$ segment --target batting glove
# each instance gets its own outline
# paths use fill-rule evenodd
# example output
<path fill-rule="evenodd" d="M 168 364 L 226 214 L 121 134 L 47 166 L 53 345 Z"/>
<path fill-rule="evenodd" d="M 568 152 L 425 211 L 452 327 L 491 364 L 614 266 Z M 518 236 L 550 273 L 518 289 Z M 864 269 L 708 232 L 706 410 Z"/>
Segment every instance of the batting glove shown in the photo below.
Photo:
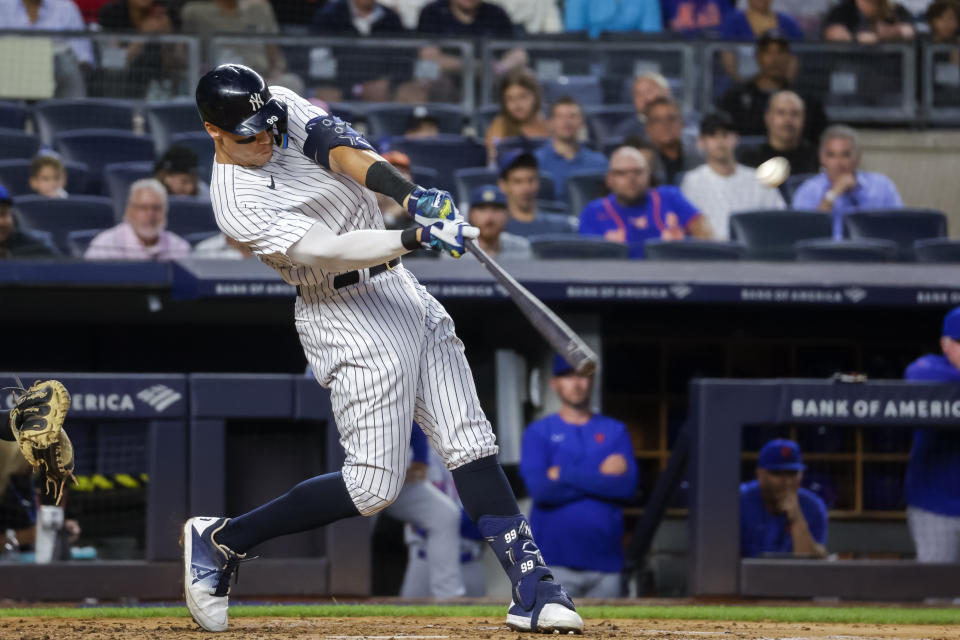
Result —
<path fill-rule="evenodd" d="M 433 219 L 449 220 L 458 216 L 458 211 L 449 192 L 433 188 L 426 190 L 418 186 L 411 194 L 407 205 L 409 213 L 418 217 Z"/>
<path fill-rule="evenodd" d="M 479 229 L 466 222 L 463 218 L 456 216 L 451 220 L 437 221 L 417 214 L 415 218 L 418 223 L 422 225 L 421 242 L 426 246 L 444 251 L 455 258 L 461 257 L 465 251 L 464 241 L 468 239 L 476 239 L 479 235 Z"/>

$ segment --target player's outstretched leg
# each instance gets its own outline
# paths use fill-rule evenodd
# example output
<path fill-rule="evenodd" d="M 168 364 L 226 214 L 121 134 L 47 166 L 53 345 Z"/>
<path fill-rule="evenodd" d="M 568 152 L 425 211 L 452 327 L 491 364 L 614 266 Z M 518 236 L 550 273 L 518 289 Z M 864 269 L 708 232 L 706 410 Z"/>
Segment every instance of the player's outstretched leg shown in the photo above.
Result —
<path fill-rule="evenodd" d="M 571 600 L 546 566 L 534 540 L 528 523 L 520 511 L 508 482 L 495 456 L 488 456 L 462 466 L 452 471 L 459 496 L 469 516 L 475 521 L 505 570 L 512 584 L 512 599 L 506 619 L 507 627 L 519 631 L 582 633 L 583 623 Z"/>
<path fill-rule="evenodd" d="M 285 494 L 246 514 L 232 519 L 220 517 L 191 517 L 184 525 L 182 542 L 184 550 L 184 587 L 186 603 L 193 619 L 206 631 L 225 631 L 228 625 L 229 588 L 239 564 L 246 559 L 246 552 L 257 544 L 279 536 L 313 529 L 359 513 L 347 490 L 340 471 L 316 477 L 300 483 Z"/>

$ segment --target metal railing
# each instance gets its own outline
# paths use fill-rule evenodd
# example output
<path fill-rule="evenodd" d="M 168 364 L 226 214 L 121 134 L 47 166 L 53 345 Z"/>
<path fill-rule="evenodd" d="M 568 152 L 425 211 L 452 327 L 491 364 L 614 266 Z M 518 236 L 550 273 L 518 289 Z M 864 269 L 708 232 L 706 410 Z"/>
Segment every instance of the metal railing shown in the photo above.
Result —
<path fill-rule="evenodd" d="M 960 122 L 960 45 L 932 44 L 926 43 L 922 51 L 923 68 L 922 85 L 922 105 L 924 116 L 935 124 L 955 124 Z"/>

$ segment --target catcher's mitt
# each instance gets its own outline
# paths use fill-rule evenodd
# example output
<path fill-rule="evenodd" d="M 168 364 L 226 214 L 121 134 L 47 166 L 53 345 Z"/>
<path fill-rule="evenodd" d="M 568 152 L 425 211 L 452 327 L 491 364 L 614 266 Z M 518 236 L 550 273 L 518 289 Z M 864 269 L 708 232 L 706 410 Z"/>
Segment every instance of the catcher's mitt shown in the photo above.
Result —
<path fill-rule="evenodd" d="M 10 422 L 12 431 L 23 456 L 36 470 L 41 468 L 46 480 L 47 490 L 52 485 L 57 505 L 62 498 L 64 484 L 69 477 L 73 479 L 74 459 L 72 444 L 62 427 L 70 405 L 70 394 L 58 380 L 38 382 L 18 396 L 15 406 L 10 412 Z"/>

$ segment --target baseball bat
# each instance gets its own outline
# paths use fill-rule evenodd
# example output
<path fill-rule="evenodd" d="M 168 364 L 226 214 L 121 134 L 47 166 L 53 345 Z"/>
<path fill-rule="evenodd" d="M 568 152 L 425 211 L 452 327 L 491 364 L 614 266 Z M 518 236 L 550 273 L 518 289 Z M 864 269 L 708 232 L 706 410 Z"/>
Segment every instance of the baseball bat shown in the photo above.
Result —
<path fill-rule="evenodd" d="M 467 239 L 464 243 L 466 247 L 507 291 L 510 297 L 535 328 L 546 340 L 556 352 L 560 353 L 579 375 L 592 375 L 596 370 L 599 361 L 596 353 L 561 319 L 535 296 L 508 273 L 501 266 L 482 250 L 474 239 Z"/>

